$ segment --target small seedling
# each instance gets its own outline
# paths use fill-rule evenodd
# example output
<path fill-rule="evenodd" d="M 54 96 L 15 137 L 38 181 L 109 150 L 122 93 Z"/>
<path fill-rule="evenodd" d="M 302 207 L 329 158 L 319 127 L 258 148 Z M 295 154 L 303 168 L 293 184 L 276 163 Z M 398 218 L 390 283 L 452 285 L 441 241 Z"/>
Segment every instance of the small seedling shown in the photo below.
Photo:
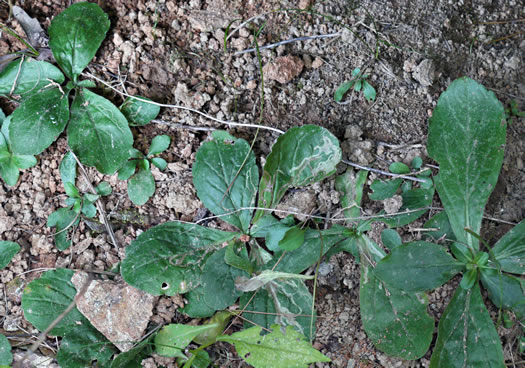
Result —
<path fill-rule="evenodd" d="M 482 298 L 480 283 L 488 292 L 488 296 L 497 308 L 511 310 L 522 324 L 525 318 L 525 297 L 521 279 L 515 275 L 525 275 L 525 267 L 522 261 L 525 256 L 525 221 L 520 222 L 492 247 L 479 236 L 484 208 L 497 181 L 503 159 L 506 133 L 505 115 L 503 107 L 494 94 L 470 78 L 461 78 L 454 81 L 440 97 L 429 124 L 428 151 L 430 156 L 440 164 L 438 175 L 433 178 L 445 211 L 430 220 L 432 227 L 444 228 L 450 255 L 446 246 L 424 241 L 416 241 L 398 246 L 377 264 L 374 274 L 388 286 L 409 292 L 422 292 L 436 288 L 459 273 L 463 275 L 459 286 L 440 319 L 436 344 L 430 362 L 430 368 L 447 367 L 505 367 L 504 356 L 497 332 Z"/>
<path fill-rule="evenodd" d="M 518 104 L 516 100 L 513 99 L 509 101 L 509 105 L 505 109 L 505 118 L 510 125 L 514 122 L 514 118 L 516 118 L 525 117 L 525 111 L 520 111 L 518 107 Z"/>
<path fill-rule="evenodd" d="M 78 224 L 82 216 L 86 218 L 92 218 L 96 216 L 97 210 L 94 203 L 102 196 L 108 195 L 113 191 L 107 182 L 101 182 L 95 189 L 97 193 L 85 193 L 81 194 L 79 190 L 75 185 L 77 164 L 73 154 L 70 152 L 64 156 L 59 168 L 61 177 L 65 191 L 68 197 L 65 202 L 67 207 L 58 209 L 49 216 L 47 222 L 47 227 L 56 227 L 56 232 L 54 236 L 57 248 L 60 250 L 66 250 L 71 244 L 71 235 Z"/>
<path fill-rule="evenodd" d="M 31 155 L 22 155 L 14 153 L 12 151 L 9 139 L 9 129 L 11 121 L 11 116 L 6 118 L 2 110 L 0 110 L 0 177 L 10 186 L 14 186 L 18 181 L 19 175 L 19 171 L 25 169 L 35 166 L 37 162 L 36 158 Z"/>
<path fill-rule="evenodd" d="M 161 135 L 153 138 L 148 154 L 144 155 L 139 151 L 133 148 L 130 152 L 130 158 L 126 164 L 118 171 L 118 178 L 121 180 L 128 180 L 128 197 L 134 204 L 139 206 L 145 204 L 155 192 L 155 183 L 154 178 L 150 170 L 151 163 L 161 170 L 165 170 L 167 166 L 167 162 L 163 159 L 159 157 L 152 157 L 163 152 L 169 147 L 170 141 L 170 137 L 166 135 Z"/>
<path fill-rule="evenodd" d="M 334 94 L 334 100 L 337 102 L 341 102 L 345 94 L 352 88 L 357 92 L 363 91 L 362 92 L 365 98 L 369 101 L 374 101 L 376 97 L 376 92 L 374 88 L 370 85 L 366 79 L 369 76 L 366 74 L 362 74 L 360 68 L 355 68 L 352 72 L 352 79 L 340 85 L 337 89 Z"/>
<path fill-rule="evenodd" d="M 37 155 L 50 146 L 67 127 L 68 143 L 81 162 L 88 166 L 95 166 L 101 173 L 112 174 L 127 161 L 129 152 L 133 144 L 133 137 L 126 119 L 119 109 L 108 100 L 87 89 L 95 86 L 90 80 L 79 80 L 80 75 L 95 55 L 105 37 L 110 25 L 108 17 L 96 3 L 80 2 L 72 5 L 52 20 L 49 32 L 49 46 L 61 70 L 49 63 L 32 59 L 24 56 L 10 63 L 0 74 L 0 95 L 18 99 L 21 103 L 11 116 L 12 123 L 9 130 L 9 140 L 13 153 L 19 155 Z M 65 76 L 70 79 L 64 86 Z M 69 95 L 74 95 L 70 105 Z"/>

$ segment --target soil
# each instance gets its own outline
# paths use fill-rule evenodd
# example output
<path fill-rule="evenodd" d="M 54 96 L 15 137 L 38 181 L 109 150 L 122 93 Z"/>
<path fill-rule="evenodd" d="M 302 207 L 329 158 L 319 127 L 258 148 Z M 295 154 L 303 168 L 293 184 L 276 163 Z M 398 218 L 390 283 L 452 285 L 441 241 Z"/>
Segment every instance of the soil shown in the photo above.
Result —
<path fill-rule="evenodd" d="M 268 126 L 282 130 L 308 123 L 325 126 L 341 140 L 346 160 L 385 170 L 392 161 L 409 161 L 417 155 L 430 164 L 425 148 L 428 119 L 440 93 L 458 76 L 469 76 L 493 91 L 506 107 L 512 99 L 525 111 L 524 34 L 525 4 L 523 0 L 397 1 L 297 0 L 293 1 L 187 0 L 110 0 L 97 2 L 110 16 L 112 28 L 88 71 L 121 90 L 145 96 L 159 102 L 195 108 L 218 119 Z M 197 198 L 190 173 L 198 146 L 208 137 L 210 130 L 228 128 L 202 116 L 176 108 L 163 108 L 157 122 L 134 130 L 137 148 L 146 147 L 155 135 L 168 134 L 174 139 L 170 149 L 161 156 L 170 162 L 166 171 L 153 170 L 157 187 L 154 197 L 141 207 L 134 206 L 126 196 L 126 183 L 89 169 L 90 181 L 108 180 L 114 193 L 104 199 L 119 245 L 113 247 L 106 234 L 83 222 L 75 233 L 72 248 L 61 253 L 55 247 L 45 220 L 55 210 L 64 206 L 65 193 L 57 168 L 68 145 L 64 136 L 39 156 L 38 165 L 23 172 L 15 188 L 0 185 L 0 239 L 19 242 L 23 249 L 5 270 L 0 271 L 0 319 L 4 333 L 34 335 L 38 332 L 24 320 L 20 304 L 22 288 L 47 268 L 64 267 L 88 270 L 109 270 L 125 257 L 125 247 L 143 230 L 168 220 L 194 221 L 209 215 Z M 362 328 L 359 310 L 359 266 L 349 254 L 337 254 L 322 264 L 316 303 L 318 311 L 318 333 L 313 345 L 333 360 L 315 367 L 428 367 L 430 354 L 414 362 L 393 359 L 376 350 Z M 525 119 L 514 117 L 508 129 L 505 159 L 499 180 L 486 211 L 486 216 L 515 224 L 525 218 Z M 285 201 L 296 208 L 328 213 L 340 204 L 331 179 L 309 189 L 292 193 Z M 333 93 L 339 85 L 350 79 L 355 67 L 364 69 L 378 94 L 375 102 L 367 102 L 361 93 L 348 93 L 342 103 L 334 102 Z M 51 19 L 72 2 L 63 0 L 21 0 L 16 2 L 47 29 Z M 158 298 L 150 323 L 155 324 L 185 320 L 175 309 L 183 302 L 180 296 Z M 297 37 L 341 33 L 336 37 L 294 42 L 261 52 L 261 65 L 265 66 L 264 90 L 257 53 L 234 54 L 253 45 L 255 32 L 261 28 L 256 40 L 260 46 Z M 430 294 L 430 312 L 438 320 L 459 281 L 455 279 Z M 516 329 L 499 328 L 508 364 L 524 360 L 517 350 Z M 218 367 L 243 366 L 230 347 L 220 344 L 209 350 Z M 278 133 L 261 129 L 253 146 L 258 158 L 267 154 Z M 487 219 L 483 225 L 483 236 L 493 242 L 510 229 L 511 225 Z M 436 211 L 430 211 L 421 221 L 401 230 L 404 242 L 422 237 L 418 227 Z M 24 46 L 4 33 L 0 39 L 0 54 L 20 50 Z M 22 35 L 21 27 L 8 16 L 8 4 L 0 2 L 0 19 Z M 253 128 L 230 127 L 230 134 L 250 140 L 256 135 Z M 173 361 L 154 356 L 143 363 L 146 367 L 175 366 Z M 381 202 L 364 201 L 364 212 L 371 215 L 384 208 Z M 241 22 L 232 23 L 225 52 L 224 37 L 231 20 L 257 17 L 237 30 Z M 122 97 L 106 87 L 98 91 L 120 105 Z M 38 354 L 50 355 L 57 342 L 50 339 Z M 376 225 L 369 235 L 380 244 L 381 226 Z M 8 114 L 15 106 L 3 99 L 0 106 Z M 309 5 L 315 13 L 300 12 Z M 284 68 L 273 76 L 271 68 Z M 487 300 L 495 319 L 497 312 Z M 314 203 L 313 209 L 300 207 Z M 216 227 L 226 226 L 218 220 Z"/>

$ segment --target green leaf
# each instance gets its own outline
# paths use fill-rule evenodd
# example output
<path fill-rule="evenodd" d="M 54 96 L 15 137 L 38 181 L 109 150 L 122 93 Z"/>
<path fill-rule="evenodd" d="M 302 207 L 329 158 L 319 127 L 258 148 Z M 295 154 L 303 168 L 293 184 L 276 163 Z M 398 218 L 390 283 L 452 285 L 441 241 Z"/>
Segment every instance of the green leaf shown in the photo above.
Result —
<path fill-rule="evenodd" d="M 370 85 L 366 80 L 362 80 L 363 88 L 363 94 L 366 99 L 370 102 L 370 101 L 374 101 L 376 97 L 376 92 L 375 88 Z"/>
<path fill-rule="evenodd" d="M 295 278 L 289 278 L 280 281 L 276 280 L 269 282 L 255 293 L 251 292 L 243 293 L 240 299 L 240 309 L 244 310 L 243 314 L 248 320 L 266 328 L 270 328 L 272 324 L 276 323 L 285 326 L 293 326 L 301 333 L 305 334 L 309 340 L 313 340 L 315 336 L 315 325 L 316 317 L 315 310 L 313 318 L 311 317 L 313 298 L 303 281 Z M 245 322 L 245 328 L 252 327 L 253 323 Z"/>
<path fill-rule="evenodd" d="M 79 222 L 79 217 L 77 213 L 69 208 L 61 208 L 49 215 L 47 222 L 47 227 L 56 227 L 56 231 L 54 237 L 56 245 L 59 250 L 64 250 L 68 248 L 71 244 L 71 237 L 74 230 L 76 226 Z"/>
<path fill-rule="evenodd" d="M 64 184 L 64 188 L 67 195 L 72 198 L 80 198 L 80 194 L 78 189 L 73 183 L 69 182 L 65 182 Z"/>
<path fill-rule="evenodd" d="M 8 340 L 4 335 L 0 334 L 0 366 L 10 366 L 13 360 L 13 355 L 11 351 L 11 346 Z"/>
<path fill-rule="evenodd" d="M 125 118 L 115 106 L 108 100 L 85 89 L 81 89 L 77 94 L 71 108 L 71 117 L 68 129 L 68 143 L 81 162 L 88 166 L 95 166 L 100 173 L 107 174 L 112 174 L 128 160 L 130 149 L 133 143 L 133 137 Z"/>
<path fill-rule="evenodd" d="M 0 162 L 0 175 L 5 182 L 9 186 L 14 186 L 17 184 L 19 176 L 19 170 L 11 156 L 6 160 Z"/>
<path fill-rule="evenodd" d="M 49 45 L 57 62 L 61 67 L 65 74 L 75 82 L 80 74 L 93 58 L 105 37 L 110 25 L 108 17 L 97 4 L 85 2 L 73 4 L 53 19 L 49 31 Z"/>
<path fill-rule="evenodd" d="M 447 239 L 452 240 L 456 240 L 455 236 L 450 225 L 446 211 L 441 211 L 432 217 L 424 224 L 423 228 L 428 229 L 438 229 L 434 231 L 427 231 L 423 233 L 424 236 L 428 236 L 435 240 L 439 239 L 444 236 Z"/>
<path fill-rule="evenodd" d="M 94 82 L 90 80 L 81 80 L 83 81 L 78 81 L 77 86 L 80 87 L 91 88 L 95 88 L 96 86 L 95 82 Z"/>
<path fill-rule="evenodd" d="M 197 289 L 193 289 L 184 295 L 184 296 L 188 303 L 184 307 L 179 309 L 180 312 L 183 313 L 192 318 L 199 318 L 210 317 L 218 310 L 211 305 L 204 303 L 205 293 L 205 289 L 200 287 L 195 288 Z M 200 279 L 198 283 L 200 284 Z"/>
<path fill-rule="evenodd" d="M 392 229 L 384 229 L 381 233 L 381 240 L 384 246 L 391 250 L 401 245 L 402 244 L 402 240 L 400 236 L 396 230 Z"/>
<path fill-rule="evenodd" d="M 460 287 L 466 290 L 472 288 L 474 285 L 478 280 L 477 275 L 478 277 L 478 270 L 474 268 L 470 269 L 469 269 L 464 273 L 460 283 Z"/>
<path fill-rule="evenodd" d="M 401 178 L 394 179 L 385 181 L 376 180 L 371 184 L 371 188 L 373 193 L 369 194 L 369 198 L 372 200 L 382 200 L 393 197 L 396 193 L 398 189 L 402 182 Z"/>
<path fill-rule="evenodd" d="M 278 245 L 280 249 L 288 251 L 292 251 L 300 247 L 304 242 L 305 234 L 305 230 L 298 226 L 294 226 L 287 231 L 286 232 L 283 238 L 279 241 Z"/>
<path fill-rule="evenodd" d="M 504 308 L 513 311 L 516 315 L 517 319 L 523 322 L 525 318 L 525 296 L 522 284 L 520 279 L 513 276 L 502 273 L 494 269 L 487 268 L 481 270 L 481 280 L 483 285 L 487 290 L 491 301 L 499 308 Z"/>
<path fill-rule="evenodd" d="M 353 218 L 361 216 L 361 203 L 363 195 L 363 188 L 367 178 L 368 172 L 363 170 L 359 171 L 356 173 L 349 167 L 345 173 L 336 177 L 335 184 L 337 190 L 342 194 L 341 203 L 346 218 Z M 347 219 L 346 223 L 350 222 Z"/>
<path fill-rule="evenodd" d="M 409 360 L 417 359 L 425 355 L 430 346 L 434 330 L 434 319 L 427 314 L 428 299 L 425 294 L 406 293 L 397 289 L 388 287 L 375 276 L 371 267 L 366 265 L 362 265 L 359 299 L 360 303 L 361 319 L 367 335 L 373 342 L 376 348 L 391 356 Z"/>
<path fill-rule="evenodd" d="M 204 265 L 206 257 L 212 252 L 221 248 L 223 243 L 232 239 L 239 234 L 212 229 L 189 223 L 179 222 L 166 222 L 144 232 L 126 248 L 126 257 L 122 263 L 121 272 L 124 279 L 130 285 L 154 295 L 160 295 L 165 294 L 170 296 L 176 293 L 184 293 L 199 286 L 195 280 L 200 278 L 201 270 Z"/>
<path fill-rule="evenodd" d="M 136 98 L 128 97 L 120 107 L 121 112 L 122 112 L 128 121 L 130 125 L 135 126 L 141 126 L 147 124 L 157 117 L 160 111 L 160 107 L 157 105 L 137 100 Z M 151 101 L 150 99 L 140 96 L 136 96 L 141 99 Z"/>
<path fill-rule="evenodd" d="M 166 135 L 161 135 L 154 137 L 152 141 L 149 149 L 148 156 L 152 156 L 161 153 L 166 150 L 169 146 L 171 141 L 170 137 Z"/>
<path fill-rule="evenodd" d="M 422 167 L 423 163 L 423 161 L 421 157 L 417 156 L 412 159 L 411 164 L 412 168 L 418 170 Z"/>
<path fill-rule="evenodd" d="M 149 199 L 155 192 L 155 182 L 153 176 L 150 171 L 141 169 L 128 180 L 128 184 L 127 188 L 128 194 L 129 199 L 136 205 L 140 206 L 146 203 Z"/>
<path fill-rule="evenodd" d="M 236 241 L 232 241 L 226 249 L 226 253 L 224 259 L 225 263 L 231 266 L 244 271 L 250 274 L 254 272 L 254 266 L 250 259 L 246 248 L 244 244 L 240 242 Z"/>
<path fill-rule="evenodd" d="M 505 367 L 503 354 L 500 339 L 488 312 L 483 302 L 478 282 L 470 289 L 458 288 L 441 317 L 438 328 L 438 336 L 430 364 L 430 368 L 461 368 L 465 367 L 488 368 L 496 367 L 501 368 Z"/>
<path fill-rule="evenodd" d="M 50 84 L 50 80 L 57 82 L 58 84 L 62 84 L 65 80 L 64 76 L 58 68 L 47 62 L 33 60 L 35 59 L 27 58 L 12 61 L 0 74 L 0 95 L 20 95 L 25 98 L 38 93 L 41 89 Z"/>
<path fill-rule="evenodd" d="M 74 270 L 64 269 L 58 269 L 44 272 L 40 278 L 29 283 L 24 290 L 22 298 L 22 305 L 25 319 L 36 327 L 38 330 L 43 331 L 71 304 L 77 292 L 70 280 L 74 273 Z M 82 314 L 75 307 L 50 331 L 50 335 L 63 336 L 74 329 L 81 324 L 88 322 Z"/>
<path fill-rule="evenodd" d="M 195 326 L 180 324 L 170 324 L 163 327 L 157 334 L 154 339 L 155 351 L 159 355 L 167 357 L 185 357 L 183 352 L 193 339 L 201 333 L 214 327 L 213 325 L 207 325 Z"/>
<path fill-rule="evenodd" d="M 92 203 L 87 204 L 85 203 L 82 207 L 82 214 L 88 218 L 92 218 L 96 216 L 97 209 L 96 209 L 95 205 L 91 204 Z"/>
<path fill-rule="evenodd" d="M 323 255 L 325 254 L 333 247 L 343 243 L 348 237 L 344 232 L 345 228 L 341 226 L 334 225 L 331 229 L 319 231 L 312 229 L 307 229 L 305 233 L 305 240 L 302 246 L 295 250 L 286 253 L 276 267 L 274 271 L 279 271 L 293 273 L 301 273 L 317 262 L 321 255 L 321 250 Z"/>
<path fill-rule="evenodd" d="M 14 256 L 19 252 L 20 248 L 20 247 L 17 243 L 9 241 L 0 241 L 0 270 L 6 267 Z"/>
<path fill-rule="evenodd" d="M 525 274 L 525 262 L 523 261 L 525 258 L 525 220 L 523 220 L 503 236 L 494 246 L 492 250 L 496 258 L 500 265 L 502 270 L 513 273 L 520 274 Z"/>
<path fill-rule="evenodd" d="M 237 139 L 228 135 L 228 139 L 222 139 L 215 134 L 213 140 L 205 143 L 198 149 L 193 167 L 193 180 L 199 198 L 208 209 L 215 215 L 222 215 L 246 207 L 253 207 L 257 193 L 258 171 L 255 161 L 255 156 L 251 150 L 249 145 L 244 139 Z M 220 218 L 247 233 L 249 228 L 253 210 L 242 210 Z"/>
<path fill-rule="evenodd" d="M 97 185 L 95 189 L 98 195 L 102 196 L 106 196 L 112 193 L 112 189 L 109 183 L 105 181 L 102 181 Z"/>
<path fill-rule="evenodd" d="M 9 140 L 11 144 L 12 152 L 25 155 L 34 155 L 39 154 L 52 144 L 64 130 L 69 118 L 69 112 L 68 93 L 64 94 L 57 88 L 52 88 L 43 91 L 33 96 L 26 100 L 15 110 L 11 116 L 11 124 L 9 130 Z"/>
<path fill-rule="evenodd" d="M 193 354 L 197 353 L 195 357 L 191 363 L 191 367 L 194 368 L 208 368 L 211 364 L 212 363 L 208 353 L 204 350 L 199 350 L 201 351 L 191 351 L 189 352 Z M 180 357 L 176 359 L 180 367 L 183 367 L 183 364 L 189 359 Z"/>
<path fill-rule="evenodd" d="M 214 343 L 219 335 L 225 330 L 229 321 L 235 314 L 234 312 L 228 310 L 217 312 L 214 316 L 205 322 L 204 321 L 203 327 L 208 325 L 213 327 L 204 331 L 194 338 L 193 341 L 200 345 L 208 345 Z"/>
<path fill-rule="evenodd" d="M 299 127 L 293 127 L 278 138 L 266 160 L 259 188 L 259 198 L 258 207 L 270 209 L 275 207 L 289 188 L 305 186 L 321 180 L 331 175 L 335 172 L 337 164 L 340 162 L 342 154 L 337 138 L 324 128 L 312 125 L 306 125 Z M 254 222 L 264 214 L 264 210 L 257 210 Z"/>
<path fill-rule="evenodd" d="M 283 333 L 280 326 L 275 324 L 271 326 L 272 332 L 262 336 L 262 328 L 258 326 L 247 329 L 233 334 L 220 336 L 217 340 L 228 342 L 234 345 L 238 354 L 248 363 L 256 368 L 307 368 L 310 363 L 319 362 L 330 362 L 330 359 L 325 356 L 311 346 L 300 333 L 290 326 L 287 327 L 285 332 Z"/>
<path fill-rule="evenodd" d="M 389 171 L 395 174 L 406 174 L 410 173 L 410 168 L 405 164 L 401 162 L 393 162 L 389 167 Z"/>
<path fill-rule="evenodd" d="M 73 153 L 69 151 L 64 156 L 60 164 L 59 169 L 60 174 L 63 184 L 68 183 L 75 184 L 76 176 L 77 164 Z"/>
<path fill-rule="evenodd" d="M 404 244 L 396 248 L 378 263 L 374 271 L 376 276 L 390 286 L 408 292 L 417 292 L 434 289 L 449 280 L 455 275 L 464 269 L 464 264 L 457 261 L 450 255 L 446 251 L 443 247 L 437 244 L 420 241 L 416 241 L 410 243 Z"/>
<path fill-rule="evenodd" d="M 92 366 L 92 362 L 96 360 L 99 366 L 104 366 L 109 363 L 110 359 L 118 350 L 99 332 L 83 317 L 81 324 L 72 328 L 64 334 L 56 358 L 60 367 L 75 368 L 82 368 Z"/>
<path fill-rule="evenodd" d="M 279 251 L 279 243 L 284 237 L 287 231 L 289 231 L 293 226 L 295 222 L 292 215 L 280 221 L 271 214 L 266 214 L 253 224 L 250 231 L 251 236 L 256 237 L 265 237 L 265 244 L 268 249 L 272 251 Z"/>
<path fill-rule="evenodd" d="M 479 241 L 464 229 L 468 228 L 473 232 L 479 234 L 483 212 L 489 196 L 496 184 L 503 158 L 506 132 L 503 107 L 492 92 L 487 90 L 480 84 L 464 76 L 454 81 L 440 97 L 429 124 L 428 148 L 429 156 L 440 164 L 439 173 L 434 179 L 438 193 L 449 218 L 453 230 L 459 242 L 468 244 L 473 249 L 479 249 Z"/>
<path fill-rule="evenodd" d="M 152 351 L 151 342 L 153 335 L 144 340 L 130 350 L 119 354 L 115 358 L 111 363 L 110 368 L 140 368 L 142 367 L 141 363 L 143 359 L 145 359 L 151 355 Z"/>
<path fill-rule="evenodd" d="M 355 80 L 350 80 L 352 81 L 345 82 L 339 86 L 336 90 L 334 94 L 334 101 L 339 102 L 340 102 L 349 89 L 352 88 L 355 83 Z"/>
<path fill-rule="evenodd" d="M 32 167 L 36 165 L 37 164 L 37 160 L 34 156 L 30 155 L 22 155 L 14 154 L 12 157 L 13 163 L 21 170 L 27 169 Z"/>
<path fill-rule="evenodd" d="M 100 198 L 100 195 L 96 194 L 89 193 L 85 193 L 84 196 L 84 203 L 93 203 Z"/>
<path fill-rule="evenodd" d="M 135 172 L 138 162 L 138 160 L 133 159 L 128 161 L 119 169 L 118 174 L 118 179 L 121 180 L 128 180 Z"/>
<path fill-rule="evenodd" d="M 151 163 L 161 170 L 165 170 L 167 166 L 167 162 L 164 159 L 157 157 L 151 159 Z"/>
<path fill-rule="evenodd" d="M 241 294 L 241 292 L 235 288 L 235 280 L 239 277 L 248 275 L 248 274 L 236 268 L 230 266 L 225 263 L 226 248 L 222 248 L 211 255 L 207 260 L 203 268 L 201 278 L 201 286 L 204 290 L 204 297 L 202 302 L 219 310 L 225 309 L 234 304 Z"/>

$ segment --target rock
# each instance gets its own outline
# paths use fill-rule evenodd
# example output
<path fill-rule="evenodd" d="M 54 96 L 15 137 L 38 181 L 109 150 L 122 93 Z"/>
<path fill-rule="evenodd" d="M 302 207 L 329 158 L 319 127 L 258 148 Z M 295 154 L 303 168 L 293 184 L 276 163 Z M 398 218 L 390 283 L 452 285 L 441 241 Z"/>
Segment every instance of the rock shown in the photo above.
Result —
<path fill-rule="evenodd" d="M 316 57 L 312 63 L 312 65 L 311 65 L 313 69 L 317 69 L 321 67 L 324 63 L 322 59 L 320 57 Z"/>
<path fill-rule="evenodd" d="M 182 186 L 181 183 L 173 183 L 169 185 L 168 196 L 159 200 L 168 208 L 173 209 L 177 212 L 186 215 L 193 215 L 201 205 L 199 201 L 197 200 L 194 188 L 190 183 L 186 183 Z M 154 197 L 154 203 L 156 200 Z"/>
<path fill-rule="evenodd" d="M 383 201 L 385 212 L 388 214 L 392 214 L 397 213 L 402 206 L 402 197 L 399 195 L 395 195 L 391 198 L 386 199 Z"/>
<path fill-rule="evenodd" d="M 78 296 L 76 300 L 77 308 L 91 323 L 99 331 L 122 351 L 127 351 L 132 348 L 134 342 L 141 338 L 152 316 L 154 297 L 144 292 L 134 288 L 124 283 L 107 280 L 92 280 L 83 295 Z M 87 273 L 78 271 L 71 280 L 78 292 L 89 278 Z"/>
<path fill-rule="evenodd" d="M 304 65 L 303 61 L 299 58 L 295 56 L 287 55 L 288 56 L 277 57 L 273 62 L 266 64 L 263 68 L 263 73 L 266 78 L 271 80 L 275 80 L 282 84 L 288 83 L 294 78 L 300 74 L 303 69 Z"/>
<path fill-rule="evenodd" d="M 297 220 L 302 221 L 307 220 L 308 216 L 317 205 L 317 199 L 315 193 L 311 190 L 299 190 L 291 193 L 275 208 L 280 211 L 275 213 L 279 218 L 284 218 L 290 214 L 287 211 L 293 212 Z"/>
<path fill-rule="evenodd" d="M 417 81 L 423 86 L 431 86 L 433 82 L 434 78 L 434 66 L 432 60 L 428 59 L 424 59 L 419 65 L 417 65 L 412 73 L 412 77 Z"/>
<path fill-rule="evenodd" d="M 50 357 L 39 354 L 33 352 L 23 351 L 17 351 L 19 352 L 14 352 L 13 356 L 13 360 L 12 367 L 20 367 L 23 360 L 24 364 L 24 367 L 55 368 L 59 368 L 58 364 L 54 363 L 54 359 L 51 359 Z"/>

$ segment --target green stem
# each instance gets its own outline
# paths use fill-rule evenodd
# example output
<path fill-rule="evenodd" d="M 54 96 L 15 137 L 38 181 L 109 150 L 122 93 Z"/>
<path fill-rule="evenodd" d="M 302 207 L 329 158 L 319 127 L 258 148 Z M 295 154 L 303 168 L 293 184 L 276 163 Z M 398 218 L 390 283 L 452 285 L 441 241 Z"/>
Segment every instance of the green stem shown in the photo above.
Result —
<path fill-rule="evenodd" d="M 183 368 L 190 368 L 198 353 L 208 347 L 214 344 L 216 342 L 212 342 L 204 345 L 202 345 L 198 348 L 194 350 L 191 350 L 190 353 L 192 354 L 191 358 L 188 359 L 184 365 Z"/>

